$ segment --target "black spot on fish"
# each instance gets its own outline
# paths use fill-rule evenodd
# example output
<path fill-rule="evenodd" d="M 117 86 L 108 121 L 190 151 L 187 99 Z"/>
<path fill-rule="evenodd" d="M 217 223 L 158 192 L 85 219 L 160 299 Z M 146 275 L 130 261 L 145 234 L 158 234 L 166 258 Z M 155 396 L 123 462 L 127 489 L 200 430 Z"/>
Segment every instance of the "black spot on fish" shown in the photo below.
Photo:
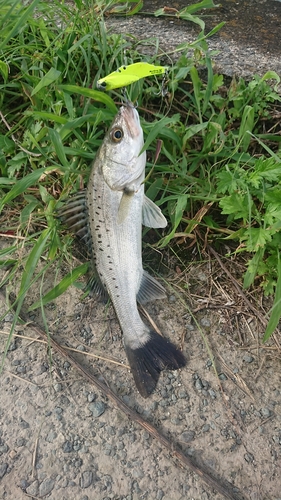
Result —
<path fill-rule="evenodd" d="M 99 248 L 100 251 L 103 251 L 103 248 Z"/>
<path fill-rule="evenodd" d="M 114 287 L 117 289 L 120 287 L 116 286 Z"/>
<path fill-rule="evenodd" d="M 101 207 L 98 206 L 97 208 L 100 210 L 101 210 Z"/>
<path fill-rule="evenodd" d="M 96 211 L 95 213 L 98 215 L 99 215 L 99 212 Z M 100 220 L 99 222 L 101 222 Z"/>

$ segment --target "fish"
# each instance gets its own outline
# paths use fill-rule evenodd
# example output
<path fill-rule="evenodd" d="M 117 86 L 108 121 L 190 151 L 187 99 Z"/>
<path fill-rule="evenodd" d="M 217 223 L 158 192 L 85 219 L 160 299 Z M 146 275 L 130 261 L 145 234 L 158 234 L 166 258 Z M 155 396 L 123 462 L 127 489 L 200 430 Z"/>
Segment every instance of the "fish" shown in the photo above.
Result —
<path fill-rule="evenodd" d="M 107 132 L 94 160 L 90 173 L 87 189 L 75 196 L 61 212 L 62 219 L 70 229 L 86 242 L 89 248 L 94 271 L 89 281 L 92 290 L 105 298 L 109 297 L 113 305 L 122 331 L 125 350 L 132 374 L 137 388 L 142 397 L 147 398 L 155 390 L 161 371 L 179 369 L 185 366 L 186 360 L 182 352 L 171 342 L 157 333 L 152 327 L 145 324 L 139 313 L 138 304 L 144 304 L 152 300 L 166 298 L 166 292 L 163 286 L 142 267 L 142 225 L 152 228 L 165 228 L 168 222 L 159 207 L 144 194 L 144 184 L 146 160 L 146 152 L 141 151 L 144 144 L 143 133 L 138 113 L 133 103 L 127 101 L 120 108 Z"/>

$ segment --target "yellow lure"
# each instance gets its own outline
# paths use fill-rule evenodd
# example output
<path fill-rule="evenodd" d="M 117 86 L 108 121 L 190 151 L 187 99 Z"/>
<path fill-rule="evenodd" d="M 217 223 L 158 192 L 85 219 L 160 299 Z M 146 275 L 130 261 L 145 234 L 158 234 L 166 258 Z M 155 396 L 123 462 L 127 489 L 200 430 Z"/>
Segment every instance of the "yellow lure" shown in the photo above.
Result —
<path fill-rule="evenodd" d="M 144 62 L 139 62 L 126 66 L 122 66 L 107 76 L 97 81 L 97 87 L 102 90 L 110 90 L 122 87 L 124 87 L 145 77 L 156 75 L 164 74 L 168 68 L 161 66 L 157 66 Z"/>

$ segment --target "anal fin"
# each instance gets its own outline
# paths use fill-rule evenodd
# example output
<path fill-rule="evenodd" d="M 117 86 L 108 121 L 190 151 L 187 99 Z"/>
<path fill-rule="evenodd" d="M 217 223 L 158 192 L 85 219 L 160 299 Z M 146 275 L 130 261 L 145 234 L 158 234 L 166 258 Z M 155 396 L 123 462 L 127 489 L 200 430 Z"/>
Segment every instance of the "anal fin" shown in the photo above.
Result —
<path fill-rule="evenodd" d="M 139 290 L 137 294 L 137 300 L 140 304 L 144 304 L 150 301 L 157 299 L 161 299 L 166 298 L 166 292 L 163 286 L 154 278 L 147 272 L 143 271 L 142 279 Z"/>

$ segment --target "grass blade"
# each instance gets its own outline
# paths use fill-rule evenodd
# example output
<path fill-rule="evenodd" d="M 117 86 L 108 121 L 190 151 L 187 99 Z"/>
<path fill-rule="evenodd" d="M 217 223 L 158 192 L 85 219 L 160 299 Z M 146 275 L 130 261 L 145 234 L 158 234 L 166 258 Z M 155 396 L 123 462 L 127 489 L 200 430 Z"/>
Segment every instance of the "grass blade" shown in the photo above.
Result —
<path fill-rule="evenodd" d="M 52 301 L 62 294 L 67 290 L 69 286 L 73 284 L 78 278 L 86 273 L 88 269 L 88 263 L 84 263 L 73 270 L 69 273 L 51 290 L 39 300 L 32 305 L 29 309 L 29 311 L 35 310 L 37 307 L 43 306 Z"/>
<path fill-rule="evenodd" d="M 276 286 L 274 302 L 273 305 L 269 321 L 263 338 L 263 342 L 266 342 L 270 337 L 274 331 L 278 324 L 281 316 L 281 264 L 280 253 L 278 253 L 278 262 L 277 275 L 278 277 Z"/>

